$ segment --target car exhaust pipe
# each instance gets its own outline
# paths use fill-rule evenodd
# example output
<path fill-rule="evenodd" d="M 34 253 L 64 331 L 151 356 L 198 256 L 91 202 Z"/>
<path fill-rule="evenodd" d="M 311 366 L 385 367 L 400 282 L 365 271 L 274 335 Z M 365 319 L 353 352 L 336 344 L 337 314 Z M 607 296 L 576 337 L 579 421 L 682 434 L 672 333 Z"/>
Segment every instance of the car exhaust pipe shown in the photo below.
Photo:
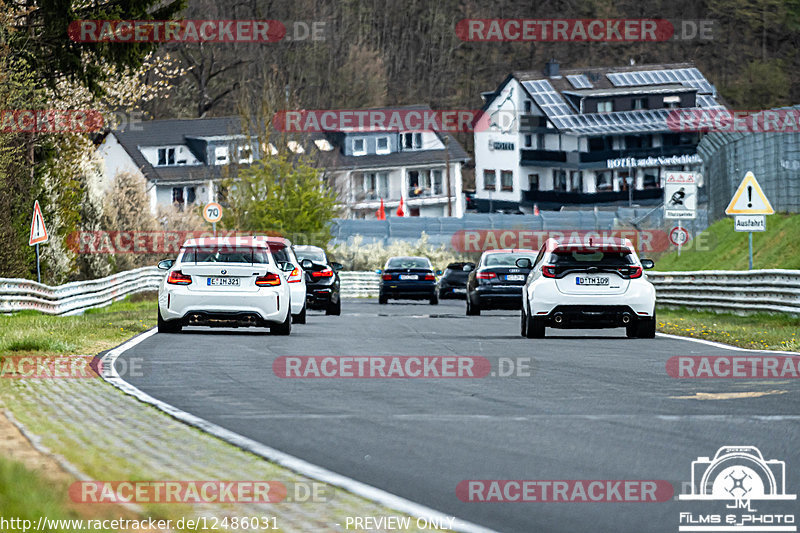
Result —
<path fill-rule="evenodd" d="M 622 318 L 622 323 L 627 325 L 628 324 L 629 324 L 631 320 L 631 316 L 630 314 L 626 312 L 627 313 L 623 313 Z"/>
<path fill-rule="evenodd" d="M 555 314 L 553 319 L 555 323 L 560 324 L 563 322 L 563 314 L 559 312 Z"/>

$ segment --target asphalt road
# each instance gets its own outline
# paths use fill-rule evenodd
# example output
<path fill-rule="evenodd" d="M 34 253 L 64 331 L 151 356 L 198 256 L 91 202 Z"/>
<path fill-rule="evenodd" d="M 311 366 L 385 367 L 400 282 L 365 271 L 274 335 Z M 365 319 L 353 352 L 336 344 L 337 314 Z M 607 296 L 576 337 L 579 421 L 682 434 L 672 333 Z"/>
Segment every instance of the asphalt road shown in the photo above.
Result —
<path fill-rule="evenodd" d="M 697 343 L 669 338 L 626 339 L 623 330 L 551 330 L 543 341 L 520 338 L 518 312 L 486 312 L 480 317 L 465 317 L 463 301 L 442 301 L 441 305 L 345 300 L 340 318 L 309 312 L 308 324 L 295 326 L 290 337 L 268 336 L 257 330 L 186 329 L 182 334 L 156 334 L 122 355 L 143 359 L 142 376 L 125 378 L 150 395 L 221 426 L 297 457 L 443 512 L 500 531 L 598 532 L 603 531 L 678 531 L 680 512 L 709 513 L 721 511 L 718 502 L 608 503 L 480 503 L 460 501 L 455 494 L 458 482 L 471 479 L 554 480 L 668 480 L 678 492 L 691 478 L 691 463 L 700 456 L 713 456 L 721 446 L 757 445 L 766 458 L 786 461 L 786 492 L 800 492 L 800 380 L 680 380 L 667 376 L 664 363 L 673 355 L 747 355 Z M 278 356 L 441 355 L 484 356 L 497 368 L 498 358 L 531 358 L 530 375 L 471 379 L 278 379 L 271 365 Z M 797 512 L 797 502 L 771 503 L 764 509 Z M 727 393 L 753 393 L 724 400 Z"/>

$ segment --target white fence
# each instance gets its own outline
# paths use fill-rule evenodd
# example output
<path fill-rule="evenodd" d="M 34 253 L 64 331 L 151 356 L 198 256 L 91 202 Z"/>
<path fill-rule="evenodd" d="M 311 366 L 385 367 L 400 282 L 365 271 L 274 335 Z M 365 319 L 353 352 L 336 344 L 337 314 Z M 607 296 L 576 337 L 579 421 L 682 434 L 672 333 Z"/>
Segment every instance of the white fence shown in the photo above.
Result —
<path fill-rule="evenodd" d="M 800 314 L 800 270 L 754 270 L 741 271 L 648 272 L 648 278 L 656 286 L 658 305 L 681 306 L 691 308 L 738 312 L 780 312 Z M 0 314 L 30 309 L 53 315 L 75 314 L 89 308 L 103 306 L 137 292 L 157 290 L 164 272 L 154 267 L 145 267 L 96 280 L 72 283 L 53 287 L 22 279 L 0 278 Z M 344 271 L 340 273 L 342 298 L 377 297 L 380 275 L 370 271 Z"/>
<path fill-rule="evenodd" d="M 54 287 L 28 280 L 12 278 L 0 278 L 0 314 L 31 309 L 52 315 L 67 315 L 79 313 L 86 309 L 105 306 L 128 295 L 139 292 L 156 290 L 165 273 L 154 267 L 146 267 L 127 271 L 96 280 L 76 282 Z"/>
<path fill-rule="evenodd" d="M 656 287 L 658 305 L 683 306 L 688 308 L 727 311 L 742 313 L 759 312 L 780 312 L 800 314 L 800 270 L 774 270 L 728 271 L 648 272 L 648 278 Z"/>

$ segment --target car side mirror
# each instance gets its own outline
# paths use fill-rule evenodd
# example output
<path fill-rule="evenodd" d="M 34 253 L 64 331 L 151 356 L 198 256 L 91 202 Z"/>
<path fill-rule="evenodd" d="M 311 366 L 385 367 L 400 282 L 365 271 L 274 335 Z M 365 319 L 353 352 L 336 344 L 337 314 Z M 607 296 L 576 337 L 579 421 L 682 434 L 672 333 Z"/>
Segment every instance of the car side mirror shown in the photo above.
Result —
<path fill-rule="evenodd" d="M 437 276 L 441 276 L 443 272 L 441 271 L 443 270 L 436 270 L 435 273 Z"/>
<path fill-rule="evenodd" d="M 380 275 L 382 272 L 382 270 L 381 269 L 377 269 L 376 268 L 375 273 Z"/>
<path fill-rule="evenodd" d="M 641 262 L 643 269 L 650 269 L 654 268 L 655 264 L 654 260 L 648 259 L 641 259 Z"/>
<path fill-rule="evenodd" d="M 467 272 L 471 272 L 473 269 L 474 271 L 475 266 L 473 263 L 468 263 L 462 267 L 462 271 Z"/>
<path fill-rule="evenodd" d="M 313 263 L 311 260 L 307 259 L 303 259 L 300 263 L 301 267 L 305 270 L 311 270 L 313 267 Z"/>
<path fill-rule="evenodd" d="M 160 260 L 156 267 L 162 270 L 168 270 L 173 266 L 175 261 L 171 259 L 167 259 L 165 260 Z"/>
<path fill-rule="evenodd" d="M 341 263 L 335 262 L 333 262 L 329 264 L 333 270 L 337 272 L 343 269 L 343 265 Z"/>
<path fill-rule="evenodd" d="M 293 264 L 289 262 L 279 262 L 278 266 L 282 271 L 286 272 L 290 272 L 295 268 Z"/>
<path fill-rule="evenodd" d="M 515 261 L 517 267 L 525 269 L 529 269 L 532 268 L 532 263 L 530 259 L 528 258 L 520 258 Z"/>

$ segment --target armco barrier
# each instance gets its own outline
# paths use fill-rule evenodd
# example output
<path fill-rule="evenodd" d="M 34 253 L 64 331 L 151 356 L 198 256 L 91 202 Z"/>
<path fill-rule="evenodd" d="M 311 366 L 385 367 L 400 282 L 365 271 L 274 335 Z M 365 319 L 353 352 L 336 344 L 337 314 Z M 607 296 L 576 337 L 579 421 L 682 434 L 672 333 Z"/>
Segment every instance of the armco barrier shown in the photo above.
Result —
<path fill-rule="evenodd" d="M 164 273 L 155 267 L 146 267 L 127 271 L 96 280 L 76 282 L 54 287 L 23 279 L 9 278 L 0 278 L 0 314 L 31 309 L 52 315 L 67 315 L 79 313 L 86 309 L 105 306 L 128 295 L 140 292 L 157 290 Z"/>
<path fill-rule="evenodd" d="M 773 270 L 727 271 L 647 272 L 648 278 L 656 288 L 658 305 L 679 306 L 697 309 L 726 311 L 739 313 L 766 312 L 779 312 L 800 314 L 800 270 Z"/>
<path fill-rule="evenodd" d="M 662 305 L 743 313 L 762 312 L 778 312 L 800 314 L 800 270 L 776 270 L 731 271 L 648 272 L 648 278 L 656 287 L 658 304 Z M 164 274 L 154 267 L 145 267 L 90 281 L 69 283 L 55 288 L 27 280 L 0 278 L 0 314 L 33 308 L 46 314 L 61 315 L 75 314 L 89 308 L 103 306 L 137 292 L 156 290 Z M 380 277 L 373 271 L 344 271 L 340 273 L 342 298 L 377 297 Z"/>

